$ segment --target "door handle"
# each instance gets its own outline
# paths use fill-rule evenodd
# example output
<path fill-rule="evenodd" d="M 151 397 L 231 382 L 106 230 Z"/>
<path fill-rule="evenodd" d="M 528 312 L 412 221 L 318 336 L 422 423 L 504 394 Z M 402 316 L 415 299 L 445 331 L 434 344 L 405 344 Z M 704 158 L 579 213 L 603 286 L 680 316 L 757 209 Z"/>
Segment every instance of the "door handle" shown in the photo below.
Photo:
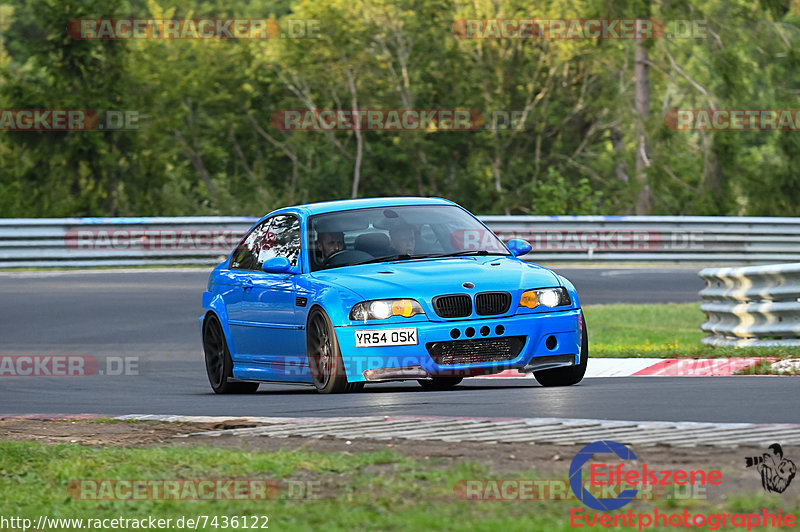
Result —
<path fill-rule="evenodd" d="M 242 280 L 242 285 L 244 290 L 248 290 L 254 287 L 253 282 L 250 278 L 246 278 Z"/>

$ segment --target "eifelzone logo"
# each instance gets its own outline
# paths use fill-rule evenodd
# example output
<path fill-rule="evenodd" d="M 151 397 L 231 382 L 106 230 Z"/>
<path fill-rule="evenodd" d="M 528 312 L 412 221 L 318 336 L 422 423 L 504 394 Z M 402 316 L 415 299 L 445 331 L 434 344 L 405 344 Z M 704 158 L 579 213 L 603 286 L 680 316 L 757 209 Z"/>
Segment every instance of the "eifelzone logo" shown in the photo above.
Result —
<path fill-rule="evenodd" d="M 594 486 L 618 488 L 622 490 L 615 498 L 597 498 L 584 486 L 583 473 L 583 466 L 597 455 L 610 454 L 623 461 L 634 461 L 638 460 L 634 452 L 624 445 L 610 440 L 592 442 L 580 450 L 571 463 L 569 474 L 570 486 L 577 499 L 590 508 L 602 511 L 618 510 L 637 497 L 639 489 L 622 489 L 633 487 L 644 489 L 655 486 L 664 487 L 676 487 L 680 486 L 691 488 L 709 485 L 722 485 L 722 474 L 720 470 L 687 470 L 683 469 L 665 470 L 654 468 L 645 463 L 633 466 L 625 463 L 612 464 L 606 463 L 594 463 L 589 466 L 589 485 Z"/>
<path fill-rule="evenodd" d="M 756 467 L 760 474 L 764 490 L 768 492 L 779 493 L 783 493 L 788 487 L 795 476 L 797 468 L 794 462 L 788 458 L 784 458 L 781 444 L 775 443 L 769 446 L 770 452 L 765 452 L 761 456 L 745 458 L 747 468 Z"/>
<path fill-rule="evenodd" d="M 593 442 L 580 450 L 571 463 L 569 474 L 571 488 L 576 497 L 587 506 L 595 510 L 606 511 L 619 509 L 636 497 L 638 490 L 627 489 L 622 491 L 617 498 L 595 498 L 583 485 L 582 466 L 597 454 L 607 453 L 614 454 L 621 460 L 637 460 L 636 454 L 625 446 L 617 442 L 607 440 Z"/>

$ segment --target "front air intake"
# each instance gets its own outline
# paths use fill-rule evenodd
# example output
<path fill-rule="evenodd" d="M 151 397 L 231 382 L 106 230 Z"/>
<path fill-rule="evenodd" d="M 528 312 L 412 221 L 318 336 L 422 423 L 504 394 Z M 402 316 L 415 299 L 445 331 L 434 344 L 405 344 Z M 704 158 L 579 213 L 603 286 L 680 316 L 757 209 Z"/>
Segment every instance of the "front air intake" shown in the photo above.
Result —
<path fill-rule="evenodd" d="M 434 342 L 426 344 L 428 351 L 435 363 L 442 365 L 467 364 L 508 361 L 516 358 L 521 352 L 526 340 L 526 336 L 514 336 L 510 337 Z"/>

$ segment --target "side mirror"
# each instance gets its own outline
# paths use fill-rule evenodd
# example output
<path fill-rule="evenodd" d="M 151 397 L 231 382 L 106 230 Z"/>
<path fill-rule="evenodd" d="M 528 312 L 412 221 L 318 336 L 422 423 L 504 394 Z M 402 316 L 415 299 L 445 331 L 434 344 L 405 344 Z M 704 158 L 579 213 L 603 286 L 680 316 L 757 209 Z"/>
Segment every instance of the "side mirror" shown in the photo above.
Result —
<path fill-rule="evenodd" d="M 291 267 L 291 264 L 287 257 L 275 257 L 265 260 L 262 266 L 262 271 L 269 273 L 285 273 L 289 271 Z"/>
<path fill-rule="evenodd" d="M 525 240 L 519 239 L 513 239 L 507 242 L 506 241 L 506 246 L 513 256 L 518 257 L 524 255 L 528 253 L 532 250 L 532 245 Z"/>

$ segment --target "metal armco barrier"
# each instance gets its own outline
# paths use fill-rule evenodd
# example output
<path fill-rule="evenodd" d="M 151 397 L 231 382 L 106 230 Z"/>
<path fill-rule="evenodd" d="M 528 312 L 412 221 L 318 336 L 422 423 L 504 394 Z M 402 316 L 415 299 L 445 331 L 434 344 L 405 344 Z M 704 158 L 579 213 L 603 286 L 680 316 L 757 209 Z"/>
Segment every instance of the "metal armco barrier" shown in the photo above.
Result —
<path fill-rule="evenodd" d="M 505 240 L 512 238 L 522 238 L 531 242 L 534 251 L 526 259 L 541 262 L 689 262 L 710 264 L 723 263 L 768 263 L 800 261 L 800 218 L 642 216 L 483 216 L 482 220 Z"/>
<path fill-rule="evenodd" d="M 504 239 L 522 238 L 531 242 L 534 250 L 524 259 L 537 262 L 689 262 L 710 264 L 743 263 L 800 262 L 800 218 L 636 216 L 482 216 L 482 220 Z M 0 267 L 56 267 L 154 265 L 212 265 L 228 254 L 242 235 L 257 219 L 249 217 L 159 217 L 145 218 L 0 219 Z"/>
<path fill-rule="evenodd" d="M 77 218 L 55 219 L 0 219 L 0 267 L 71 267 L 94 266 L 173 265 L 212 265 L 223 260 L 257 219 L 248 217 L 151 217 L 147 218 Z"/>
<path fill-rule="evenodd" d="M 705 268 L 699 274 L 706 282 L 706 287 L 699 293 L 702 299 L 701 310 L 706 313 L 707 321 L 701 325 L 701 329 L 710 335 L 702 339 L 702 343 L 709 345 L 728 346 L 800 346 L 800 263 L 734 268 Z"/>

